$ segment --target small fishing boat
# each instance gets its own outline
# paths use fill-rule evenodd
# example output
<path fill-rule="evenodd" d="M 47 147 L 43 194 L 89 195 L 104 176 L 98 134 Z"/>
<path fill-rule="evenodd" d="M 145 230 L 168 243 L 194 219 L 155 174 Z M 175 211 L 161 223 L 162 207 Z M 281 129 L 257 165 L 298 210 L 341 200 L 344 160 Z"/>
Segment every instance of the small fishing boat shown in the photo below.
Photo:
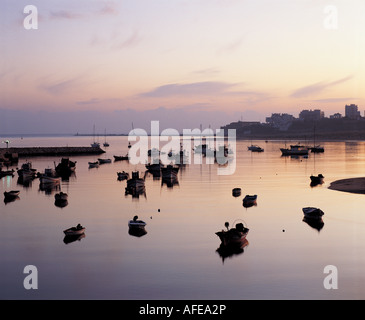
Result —
<path fill-rule="evenodd" d="M 322 147 L 318 145 L 317 146 L 311 147 L 310 148 L 310 149 L 312 153 L 323 153 L 324 151 L 324 147 Z"/>
<path fill-rule="evenodd" d="M 44 172 L 44 173 L 39 175 L 40 183 L 43 184 L 59 184 L 61 180 L 61 177 L 58 176 L 55 170 L 48 168 L 46 168 Z"/>
<path fill-rule="evenodd" d="M 321 209 L 313 207 L 305 207 L 301 209 L 303 210 L 304 216 L 308 219 L 321 219 L 324 214 L 324 213 Z"/>
<path fill-rule="evenodd" d="M 72 161 L 68 158 L 62 158 L 60 163 L 55 167 L 56 173 L 62 176 L 67 176 L 72 174 L 76 169 L 76 161 Z"/>
<path fill-rule="evenodd" d="M 72 227 L 67 229 L 63 231 L 65 235 L 69 236 L 80 235 L 84 233 L 86 228 L 84 227 L 79 224 L 75 227 Z"/>
<path fill-rule="evenodd" d="M 235 197 L 237 197 L 241 195 L 241 188 L 233 188 L 232 191 L 232 195 Z"/>
<path fill-rule="evenodd" d="M 142 221 L 143 220 L 138 220 L 138 216 L 136 216 L 138 215 L 134 216 L 133 220 L 129 220 L 128 225 L 131 228 L 137 228 L 141 229 L 145 227 L 146 226 L 146 222 Z"/>
<path fill-rule="evenodd" d="M 118 156 L 114 155 L 113 158 L 114 156 L 114 161 L 129 160 L 129 159 L 128 155 L 122 156 Z"/>
<path fill-rule="evenodd" d="M 0 178 L 4 177 L 5 176 L 13 176 L 14 174 L 14 169 L 10 170 L 2 171 L 0 167 Z"/>
<path fill-rule="evenodd" d="M 318 174 L 317 176 L 312 175 L 310 176 L 311 182 L 312 185 L 316 185 L 324 183 L 323 182 L 324 176 L 322 174 Z"/>
<path fill-rule="evenodd" d="M 161 171 L 163 179 L 164 178 L 176 178 L 179 171 L 179 167 L 178 166 L 168 165 L 165 167 L 161 167 Z"/>
<path fill-rule="evenodd" d="M 124 180 L 129 178 L 129 173 L 128 173 L 124 171 L 120 172 L 117 172 L 118 180 Z"/>
<path fill-rule="evenodd" d="M 94 168 L 99 167 L 99 162 L 97 161 L 95 162 L 88 162 L 89 166 L 89 168 Z"/>
<path fill-rule="evenodd" d="M 248 207 L 252 207 L 250 206 L 256 205 L 257 195 L 246 195 L 243 200 L 243 206 L 247 208 Z"/>
<path fill-rule="evenodd" d="M 20 192 L 19 190 L 10 190 L 12 191 L 4 192 L 4 197 L 7 198 L 14 198 L 18 196 L 19 196 Z"/>
<path fill-rule="evenodd" d="M 36 169 L 33 169 L 32 167 L 32 163 L 30 162 L 24 162 L 26 163 L 22 164 L 21 169 L 17 170 L 18 176 L 21 178 L 26 179 L 35 178 L 36 174 Z"/>
<path fill-rule="evenodd" d="M 264 150 L 264 149 L 256 145 L 252 145 L 248 147 L 248 150 L 254 152 L 263 152 Z"/>
<path fill-rule="evenodd" d="M 100 164 L 111 163 L 111 159 L 103 159 L 99 158 L 98 160 Z"/>
<path fill-rule="evenodd" d="M 66 201 L 68 198 L 68 194 L 66 193 L 60 192 L 56 194 L 55 195 L 55 200 L 60 201 Z"/>
<path fill-rule="evenodd" d="M 215 233 L 220 239 L 223 245 L 227 245 L 238 244 L 242 243 L 246 237 L 249 231 L 249 229 L 245 227 L 244 227 L 243 223 L 237 223 L 234 228 L 229 229 L 229 223 L 225 221 L 225 226 L 228 230 L 223 230 Z"/>
<path fill-rule="evenodd" d="M 292 155 L 308 155 L 308 148 L 304 146 L 300 145 L 290 145 L 290 148 L 280 148 L 281 151 L 283 156 Z"/>
<path fill-rule="evenodd" d="M 127 185 L 126 189 L 133 188 L 137 188 L 146 186 L 145 185 L 145 180 L 139 177 L 139 172 L 137 171 L 133 172 L 132 173 L 132 178 L 128 180 L 127 181 Z"/>

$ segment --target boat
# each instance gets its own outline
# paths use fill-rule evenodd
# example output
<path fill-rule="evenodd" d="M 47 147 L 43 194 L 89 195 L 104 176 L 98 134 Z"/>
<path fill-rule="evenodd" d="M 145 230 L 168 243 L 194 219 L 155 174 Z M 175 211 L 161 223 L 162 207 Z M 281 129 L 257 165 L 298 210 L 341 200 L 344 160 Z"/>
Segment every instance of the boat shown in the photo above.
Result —
<path fill-rule="evenodd" d="M 241 195 L 241 188 L 233 188 L 232 191 L 232 195 L 235 197 L 237 197 Z"/>
<path fill-rule="evenodd" d="M 324 151 L 324 147 L 319 146 L 319 145 L 316 146 L 308 148 L 310 149 L 312 153 L 323 153 Z"/>
<path fill-rule="evenodd" d="M 99 160 L 98 158 L 99 164 L 111 163 L 111 159 L 103 159 L 99 158 Z"/>
<path fill-rule="evenodd" d="M 114 155 L 113 158 L 114 156 L 114 161 L 129 160 L 129 159 L 128 155 L 122 156 L 118 156 Z"/>
<path fill-rule="evenodd" d="M 237 244 L 241 244 L 244 240 L 248 234 L 249 230 L 248 228 L 244 227 L 243 223 L 237 223 L 234 228 L 229 229 L 229 223 L 225 221 L 225 226 L 228 230 L 223 230 L 215 233 L 220 239 L 223 245 L 227 246 L 228 245 Z"/>
<path fill-rule="evenodd" d="M 145 181 L 144 179 L 139 177 L 139 171 L 136 171 L 132 172 L 132 178 L 128 180 L 127 181 L 127 185 L 126 189 L 135 188 L 140 188 L 145 186 Z"/>
<path fill-rule="evenodd" d="M 40 183 L 43 184 L 59 184 L 61 180 L 61 177 L 58 176 L 55 170 L 48 168 L 46 168 L 44 172 L 44 173 L 39 175 Z"/>
<path fill-rule="evenodd" d="M 19 190 L 13 190 L 6 192 L 5 190 L 4 195 L 4 197 L 7 198 L 14 198 L 19 196 L 20 192 Z"/>
<path fill-rule="evenodd" d="M 68 199 L 68 195 L 67 193 L 63 193 L 62 191 L 56 194 L 55 195 L 55 200 L 58 201 L 66 201 Z"/>
<path fill-rule="evenodd" d="M 75 227 L 72 227 L 67 229 L 63 231 L 65 235 L 69 236 L 82 235 L 85 231 L 85 229 L 87 229 L 79 224 Z"/>
<path fill-rule="evenodd" d="M 124 171 L 120 172 L 117 172 L 118 180 L 124 180 L 129 178 L 129 173 L 128 173 Z"/>
<path fill-rule="evenodd" d="M 308 147 L 307 147 L 300 145 L 290 145 L 290 148 L 280 148 L 281 151 L 283 156 L 292 155 L 308 155 Z"/>
<path fill-rule="evenodd" d="M 91 143 L 91 147 L 96 148 L 100 148 L 100 143 L 95 141 L 95 124 L 93 127 L 93 133 L 94 141 L 95 142 Z"/>
<path fill-rule="evenodd" d="M 160 171 L 163 166 L 163 165 L 160 160 L 160 162 L 158 163 L 149 163 L 145 165 L 146 169 L 150 172 L 154 172 L 156 171 L 160 172 Z"/>
<path fill-rule="evenodd" d="M 243 206 L 247 208 L 248 207 L 252 207 L 250 206 L 256 205 L 257 195 L 246 195 L 243 200 Z"/>
<path fill-rule="evenodd" d="M 104 147 L 109 147 L 110 145 L 106 140 L 106 128 L 105 130 L 105 142 L 103 144 Z"/>
<path fill-rule="evenodd" d="M 324 214 L 324 213 L 321 209 L 313 207 L 305 207 L 301 209 L 303 210 L 304 216 L 308 219 L 321 219 Z"/>
<path fill-rule="evenodd" d="M 264 149 L 256 145 L 252 145 L 248 147 L 248 150 L 254 152 L 263 152 L 264 150 Z"/>
<path fill-rule="evenodd" d="M 143 220 L 138 220 L 138 216 L 137 215 L 133 217 L 133 220 L 129 220 L 128 224 L 129 228 L 135 228 L 142 229 L 146 226 L 146 222 L 142 221 Z"/>
<path fill-rule="evenodd" d="M 323 182 L 324 176 L 321 174 L 316 175 L 318 176 L 311 175 L 310 177 L 311 181 L 311 185 L 315 185 L 322 184 Z"/>
<path fill-rule="evenodd" d="M 71 175 L 76 169 L 76 161 L 72 161 L 68 158 L 62 158 L 60 163 L 57 165 L 55 169 L 57 173 L 58 174 L 62 176 L 67 175 Z"/>
<path fill-rule="evenodd" d="M 161 169 L 162 177 L 166 179 L 167 178 L 176 178 L 179 171 L 179 167 L 178 166 L 168 165 L 165 167 L 161 167 Z"/>
<path fill-rule="evenodd" d="M 99 167 L 99 162 L 97 161 L 95 162 L 88 162 L 89 166 L 89 168 L 92 168 Z"/>
<path fill-rule="evenodd" d="M 5 176 L 13 176 L 14 174 L 14 169 L 10 170 L 6 170 L 6 171 L 1 170 L 1 167 L 0 169 L 0 178 L 4 177 Z"/>
<path fill-rule="evenodd" d="M 33 169 L 32 167 L 32 163 L 30 162 L 24 162 L 26 163 L 22 164 L 21 169 L 17 170 L 18 176 L 24 179 L 35 178 L 36 176 L 36 169 Z"/>

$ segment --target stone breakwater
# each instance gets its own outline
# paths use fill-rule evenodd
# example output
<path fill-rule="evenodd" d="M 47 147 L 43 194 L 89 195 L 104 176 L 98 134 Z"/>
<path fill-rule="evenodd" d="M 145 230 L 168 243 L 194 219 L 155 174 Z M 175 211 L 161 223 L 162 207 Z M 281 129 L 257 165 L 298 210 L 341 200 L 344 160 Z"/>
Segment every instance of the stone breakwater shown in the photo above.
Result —
<path fill-rule="evenodd" d="M 45 156 L 65 156 L 82 155 L 86 155 L 101 154 L 106 152 L 99 147 L 71 147 L 67 146 L 65 147 L 23 147 L 15 148 L 17 147 L 9 148 L 0 148 L 0 157 L 7 154 L 11 154 L 16 155 L 20 157 Z"/>

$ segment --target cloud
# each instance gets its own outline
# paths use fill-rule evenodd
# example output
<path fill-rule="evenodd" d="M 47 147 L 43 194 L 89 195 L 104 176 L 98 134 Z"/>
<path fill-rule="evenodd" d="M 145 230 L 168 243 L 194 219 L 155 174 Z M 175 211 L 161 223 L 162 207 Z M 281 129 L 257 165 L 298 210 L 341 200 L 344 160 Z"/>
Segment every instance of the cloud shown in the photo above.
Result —
<path fill-rule="evenodd" d="M 242 46 L 244 39 L 243 35 L 242 37 L 241 37 L 226 44 L 218 48 L 217 52 L 218 54 L 231 53 L 237 50 Z"/>
<path fill-rule="evenodd" d="M 42 84 L 38 87 L 40 88 L 48 93 L 52 95 L 58 95 L 62 94 L 66 92 L 70 89 L 75 87 L 76 86 L 80 85 L 78 76 L 70 79 L 59 81 L 52 84 Z"/>
<path fill-rule="evenodd" d="M 114 15 L 118 13 L 118 11 L 114 2 L 108 1 L 108 2 L 104 4 L 102 8 L 97 12 L 97 14 L 102 15 Z"/>
<path fill-rule="evenodd" d="M 149 92 L 143 93 L 138 96 L 143 97 L 166 97 L 180 95 L 208 95 L 227 92 L 227 90 L 235 86 L 236 84 L 227 83 L 223 82 L 195 82 L 197 83 L 179 84 L 171 84 L 160 86 Z"/>
<path fill-rule="evenodd" d="M 62 10 L 58 10 L 60 11 L 51 11 L 49 15 L 50 15 L 50 19 L 69 19 L 69 20 L 82 18 L 82 15 L 70 12 L 71 11 Z"/>
<path fill-rule="evenodd" d="M 140 42 L 142 38 L 139 34 L 138 31 L 134 31 L 128 38 L 118 43 L 113 44 L 111 48 L 114 49 L 123 49 L 135 46 L 136 45 Z"/>
<path fill-rule="evenodd" d="M 322 92 L 326 89 L 345 82 L 353 78 L 353 76 L 347 76 L 347 77 L 331 82 L 320 82 L 307 86 L 298 89 L 293 92 L 290 96 L 290 97 L 295 98 L 302 98 L 318 94 Z"/>

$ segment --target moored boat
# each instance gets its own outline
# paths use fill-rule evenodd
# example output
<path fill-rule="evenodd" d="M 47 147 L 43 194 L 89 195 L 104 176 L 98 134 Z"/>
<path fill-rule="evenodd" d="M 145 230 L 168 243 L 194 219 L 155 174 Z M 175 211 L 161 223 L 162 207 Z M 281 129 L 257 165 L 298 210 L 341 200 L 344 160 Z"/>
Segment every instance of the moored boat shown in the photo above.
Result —
<path fill-rule="evenodd" d="M 99 167 L 99 162 L 97 161 L 95 162 L 88 162 L 89 166 L 89 168 L 94 168 Z"/>
<path fill-rule="evenodd" d="M 138 216 L 137 215 L 133 217 L 133 220 L 129 220 L 128 225 L 131 228 L 136 228 L 141 229 L 145 227 L 146 226 L 146 222 L 142 221 L 143 220 L 138 220 Z"/>
<path fill-rule="evenodd" d="M 126 189 L 133 188 L 135 188 L 144 187 L 145 183 L 145 180 L 139 177 L 139 171 L 136 171 L 132 172 L 132 178 L 128 180 L 127 181 L 127 185 Z"/>
<path fill-rule="evenodd" d="M 235 197 L 237 197 L 241 195 L 241 188 L 233 188 L 232 191 L 232 195 Z"/>
<path fill-rule="evenodd" d="M 304 216 L 308 219 L 321 219 L 324 214 L 324 213 L 321 209 L 313 207 L 305 207 L 301 209 L 303 210 Z"/>
<path fill-rule="evenodd" d="M 129 159 L 128 155 L 122 156 L 118 156 L 114 155 L 113 158 L 114 156 L 114 161 L 129 160 Z"/>
<path fill-rule="evenodd" d="M 46 168 L 44 172 L 44 173 L 39 175 L 40 183 L 43 184 L 56 184 L 60 183 L 61 179 L 62 178 L 58 176 L 55 170 L 48 168 Z"/>
<path fill-rule="evenodd" d="M 128 173 L 124 171 L 120 172 L 117 172 L 118 180 L 124 180 L 129 178 L 129 173 Z"/>
<path fill-rule="evenodd" d="M 311 185 L 315 185 L 322 184 L 323 182 L 324 176 L 321 174 L 316 175 L 318 176 L 311 175 L 310 177 L 311 181 Z"/>
<path fill-rule="evenodd" d="M 252 145 L 248 147 L 248 150 L 254 152 L 263 152 L 264 150 L 264 149 L 256 145 Z"/>
<path fill-rule="evenodd" d="M 111 159 L 104 159 L 100 158 L 98 159 L 99 163 L 100 164 L 111 163 Z"/>
<path fill-rule="evenodd" d="M 243 200 L 243 206 L 247 208 L 248 207 L 252 207 L 250 206 L 256 205 L 257 195 L 246 195 Z"/>
<path fill-rule="evenodd" d="M 5 190 L 4 195 L 4 197 L 7 198 L 11 198 L 19 196 L 20 192 L 19 190 L 13 190 L 6 192 Z"/>
<path fill-rule="evenodd" d="M 242 243 L 246 237 L 249 231 L 249 229 L 244 226 L 243 223 L 237 223 L 234 228 L 229 229 L 229 224 L 227 221 L 225 224 L 227 230 L 223 230 L 215 233 L 220 239 L 223 245 L 227 245 L 238 244 Z"/>
<path fill-rule="evenodd" d="M 68 158 L 62 158 L 60 163 L 57 165 L 55 169 L 57 173 L 58 174 L 62 176 L 69 175 L 74 172 L 75 172 L 76 168 L 76 161 L 72 161 Z"/>
<path fill-rule="evenodd" d="M 84 233 L 86 228 L 79 224 L 75 227 L 72 227 L 67 229 L 63 231 L 65 235 L 70 236 L 80 235 Z"/>
<path fill-rule="evenodd" d="M 168 165 L 165 167 L 161 167 L 161 171 L 163 179 L 164 178 L 176 178 L 179 171 L 179 167 L 178 166 Z"/>
<path fill-rule="evenodd" d="M 55 195 L 55 200 L 60 201 L 66 201 L 68 198 L 68 194 L 61 191 L 62 192 L 60 192 L 56 194 Z"/>
<path fill-rule="evenodd" d="M 281 151 L 283 156 L 292 155 L 308 155 L 308 148 L 304 146 L 300 145 L 290 145 L 290 148 L 280 148 Z"/>
<path fill-rule="evenodd" d="M 35 178 L 36 174 L 36 169 L 33 169 L 32 167 L 32 163 L 28 161 L 23 164 L 22 163 L 21 169 L 17 170 L 18 176 L 21 178 L 26 179 Z"/>

